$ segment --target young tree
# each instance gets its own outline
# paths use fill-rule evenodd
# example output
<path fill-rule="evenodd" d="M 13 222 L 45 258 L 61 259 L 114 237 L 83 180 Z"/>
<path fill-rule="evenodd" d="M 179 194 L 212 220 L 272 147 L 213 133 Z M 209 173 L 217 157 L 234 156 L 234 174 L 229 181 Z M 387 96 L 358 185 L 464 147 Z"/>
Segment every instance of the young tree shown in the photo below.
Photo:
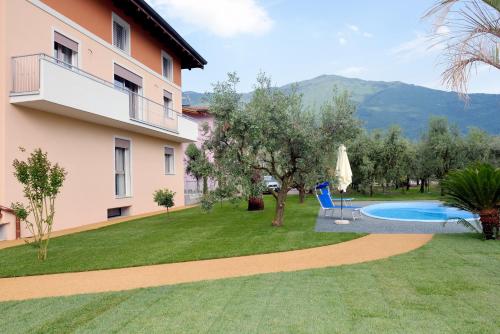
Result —
<path fill-rule="evenodd" d="M 383 177 L 386 183 L 390 183 L 398 187 L 401 181 L 407 177 L 409 168 L 408 164 L 409 160 L 407 156 L 408 152 L 409 144 L 406 139 L 402 136 L 401 129 L 396 126 L 392 126 L 384 136 L 382 147 L 382 156 L 381 154 L 382 161 L 381 165 L 385 166 L 383 173 Z"/>
<path fill-rule="evenodd" d="M 65 170 L 57 164 L 53 164 L 48 160 L 47 155 L 40 149 L 35 149 L 30 155 L 26 161 L 14 160 L 13 165 L 15 170 L 14 174 L 19 182 L 23 185 L 23 189 L 24 195 L 28 201 L 27 207 L 21 203 L 13 203 L 11 206 L 16 214 L 24 223 L 33 236 L 33 243 L 38 249 L 38 260 L 46 260 L 48 247 L 52 230 L 55 212 L 55 200 L 60 191 L 66 176 Z M 26 150 L 21 149 L 22 153 Z"/>
<path fill-rule="evenodd" d="M 372 137 L 364 131 L 351 143 L 349 151 L 349 158 L 353 174 L 353 180 L 352 184 L 355 189 L 364 193 L 368 190 L 371 197 L 373 194 L 373 184 L 375 181 L 375 177 L 376 161 L 372 160 L 374 156 L 373 152 L 375 143 L 372 141 Z"/>
<path fill-rule="evenodd" d="M 480 129 L 472 126 L 469 130 L 467 135 L 464 140 L 464 157 L 467 164 L 475 163 L 480 162 L 488 162 L 489 159 L 492 152 L 492 140 L 491 136 L 484 131 Z"/>
<path fill-rule="evenodd" d="M 434 6 L 429 9 L 424 17 L 434 17 L 435 42 L 444 45 L 444 60 L 448 65 L 442 74 L 443 83 L 451 89 L 460 93 L 462 97 L 467 98 L 467 86 L 472 69 L 479 64 L 484 64 L 493 68 L 500 69 L 500 1 L 496 0 L 437 0 Z"/>
<path fill-rule="evenodd" d="M 203 179 L 203 194 L 207 194 L 208 190 L 208 179 L 211 175 L 213 171 L 213 167 L 206 154 L 204 150 L 199 148 L 194 144 L 190 143 L 187 148 L 185 153 L 187 158 L 186 172 L 196 178 L 198 184 L 199 179 Z"/>
<path fill-rule="evenodd" d="M 210 108 L 215 117 L 215 127 L 211 141 L 211 146 L 214 150 L 214 157 L 230 171 L 235 181 L 239 180 L 243 188 L 250 188 L 241 179 L 247 179 L 255 170 L 265 172 L 281 182 L 279 193 L 272 192 L 277 203 L 272 226 L 282 226 L 287 195 L 288 191 L 292 188 L 294 179 L 300 172 L 307 172 L 308 161 L 312 158 L 311 154 L 317 146 L 315 138 L 314 118 L 312 114 L 303 111 L 300 95 L 293 88 L 289 93 L 285 93 L 271 86 L 271 82 L 269 78 L 262 74 L 258 76 L 256 88 L 249 103 L 242 105 L 239 95 L 236 91 L 237 77 L 231 73 L 227 81 L 215 85 L 211 100 Z"/>
<path fill-rule="evenodd" d="M 174 200 L 175 192 L 172 191 L 166 188 L 164 189 L 160 189 L 155 191 L 153 195 L 154 200 L 159 206 L 163 206 L 167 208 L 167 217 L 169 214 L 169 208 L 174 206 Z"/>

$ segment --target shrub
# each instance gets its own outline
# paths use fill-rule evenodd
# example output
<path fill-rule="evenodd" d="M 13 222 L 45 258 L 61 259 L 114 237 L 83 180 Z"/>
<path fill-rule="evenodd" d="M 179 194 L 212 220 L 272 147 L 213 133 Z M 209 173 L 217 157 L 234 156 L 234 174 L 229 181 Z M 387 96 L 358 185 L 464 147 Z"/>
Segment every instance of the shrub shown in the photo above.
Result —
<path fill-rule="evenodd" d="M 29 204 L 26 206 L 19 202 L 10 204 L 16 215 L 26 226 L 33 236 L 33 245 L 38 248 L 38 259 L 44 261 L 47 257 L 47 251 L 53 224 L 55 212 L 55 200 L 62 186 L 66 176 L 64 168 L 60 167 L 57 163 L 53 165 L 47 158 L 47 153 L 42 152 L 41 149 L 35 149 L 30 155 L 26 161 L 14 160 L 13 165 L 15 170 L 14 174 L 19 182 L 23 185 L 23 192 Z M 24 149 L 20 148 L 23 153 Z"/>
<path fill-rule="evenodd" d="M 154 200 L 159 206 L 163 206 L 167 208 L 167 215 L 169 215 L 169 208 L 174 206 L 174 197 L 176 193 L 166 188 L 164 189 L 160 189 L 155 191 L 153 195 L 154 196 Z"/>

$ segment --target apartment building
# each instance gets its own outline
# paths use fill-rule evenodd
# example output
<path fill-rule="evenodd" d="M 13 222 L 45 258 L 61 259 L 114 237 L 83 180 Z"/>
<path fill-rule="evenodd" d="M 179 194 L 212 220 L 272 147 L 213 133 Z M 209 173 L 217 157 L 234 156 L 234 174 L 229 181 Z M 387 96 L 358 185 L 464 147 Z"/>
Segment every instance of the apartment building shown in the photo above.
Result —
<path fill-rule="evenodd" d="M 214 115 L 209 112 L 209 108 L 206 106 L 198 106 L 182 105 L 183 114 L 190 116 L 198 125 L 198 133 L 195 145 L 200 148 L 213 128 L 214 122 Z M 198 203 L 201 201 L 203 186 L 203 180 L 199 179 L 198 180 L 192 175 L 186 173 L 184 179 L 185 201 L 188 204 Z M 207 181 L 208 190 L 213 190 L 216 188 L 217 184 L 216 180 L 209 178 Z M 188 143 L 183 143 L 183 151 L 185 152 L 188 146 Z M 187 168 L 187 161 L 185 160 L 184 168 Z M 212 159 L 211 155 L 209 158 Z"/>
<path fill-rule="evenodd" d="M 0 0 L 0 241 L 28 235 L 22 227 L 16 232 L 15 219 L 1 206 L 8 207 L 12 202 L 24 201 L 21 186 L 14 177 L 12 163 L 15 158 L 23 159 L 37 147 L 48 153 L 49 159 L 62 165 L 69 175 L 57 200 L 54 231 L 102 221 L 113 217 L 140 214 L 160 210 L 151 197 L 155 189 L 167 187 L 176 192 L 175 206 L 184 205 L 183 144 L 198 140 L 198 123 L 182 114 L 182 69 L 204 68 L 206 61 L 157 13 L 143 0 Z M 26 148 L 26 153 L 20 152 L 19 147 Z"/>

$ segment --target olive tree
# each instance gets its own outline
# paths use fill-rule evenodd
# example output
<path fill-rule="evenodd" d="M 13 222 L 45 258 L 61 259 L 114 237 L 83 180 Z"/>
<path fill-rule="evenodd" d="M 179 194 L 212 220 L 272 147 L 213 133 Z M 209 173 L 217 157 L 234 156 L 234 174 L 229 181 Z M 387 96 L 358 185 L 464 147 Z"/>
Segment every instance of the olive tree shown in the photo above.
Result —
<path fill-rule="evenodd" d="M 55 212 L 55 200 L 60 191 L 66 176 L 65 170 L 57 164 L 52 164 L 48 159 L 47 154 L 39 148 L 32 152 L 26 161 L 15 159 L 13 165 L 15 171 L 14 174 L 23 187 L 24 196 L 29 201 L 27 206 L 18 202 L 11 205 L 16 215 L 22 220 L 33 237 L 33 245 L 38 248 L 38 260 L 46 260 L 48 247 L 54 220 Z M 19 149 L 24 152 L 23 148 Z"/>
<path fill-rule="evenodd" d="M 256 170 L 272 176 L 281 183 L 280 190 L 271 192 L 276 201 L 275 215 L 272 222 L 272 226 L 282 226 L 283 222 L 287 193 L 293 187 L 294 179 L 301 173 L 306 173 L 311 160 L 317 157 L 316 150 L 318 146 L 313 115 L 303 109 L 301 96 L 293 89 L 288 92 L 284 92 L 272 87 L 270 78 L 261 73 L 258 77 L 256 86 L 250 101 L 244 105 L 236 89 L 238 79 L 235 74 L 230 74 L 227 81 L 215 85 L 211 100 L 210 108 L 215 118 L 210 145 L 214 152 L 214 158 L 232 174 L 234 182 L 239 182 L 243 191 L 251 192 L 251 187 L 244 181 L 253 176 Z"/>
<path fill-rule="evenodd" d="M 203 194 L 207 194 L 208 190 L 208 179 L 211 175 L 213 171 L 212 164 L 208 158 L 203 148 L 198 148 L 194 143 L 190 143 L 186 149 L 186 173 L 191 175 L 195 178 L 197 182 L 197 187 L 199 179 L 203 179 Z"/>

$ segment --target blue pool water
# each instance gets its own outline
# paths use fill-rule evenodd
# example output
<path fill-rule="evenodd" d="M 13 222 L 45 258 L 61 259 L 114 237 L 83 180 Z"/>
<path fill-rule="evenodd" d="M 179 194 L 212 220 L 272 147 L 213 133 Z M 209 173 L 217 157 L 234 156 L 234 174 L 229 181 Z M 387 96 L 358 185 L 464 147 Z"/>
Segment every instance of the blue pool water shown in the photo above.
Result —
<path fill-rule="evenodd" d="M 473 214 L 466 211 L 450 207 L 447 207 L 438 202 L 393 202 L 389 203 L 385 203 L 370 205 L 362 208 L 361 211 L 364 215 L 375 218 L 391 220 L 410 221 L 439 222 L 443 222 L 452 219 L 462 218 L 468 220 L 478 218 Z"/>

